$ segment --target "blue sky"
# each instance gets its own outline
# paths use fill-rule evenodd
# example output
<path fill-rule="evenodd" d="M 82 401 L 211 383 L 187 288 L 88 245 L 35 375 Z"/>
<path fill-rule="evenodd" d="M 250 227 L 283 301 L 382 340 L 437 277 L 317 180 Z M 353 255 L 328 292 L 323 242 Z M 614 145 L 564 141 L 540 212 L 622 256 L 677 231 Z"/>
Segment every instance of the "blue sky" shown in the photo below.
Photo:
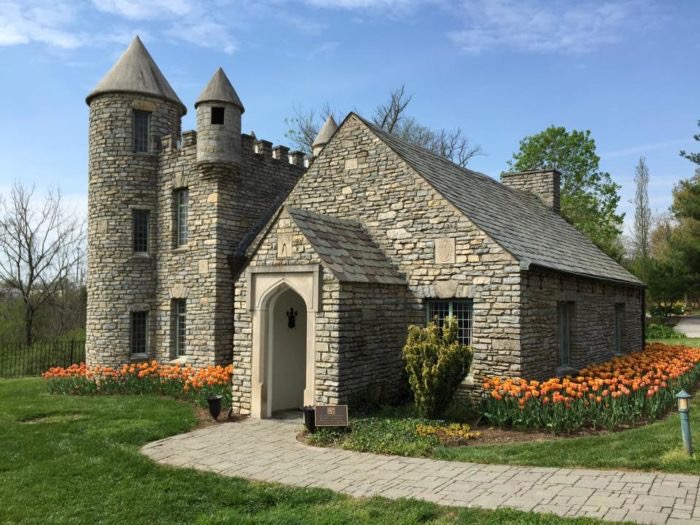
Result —
<path fill-rule="evenodd" d="M 88 110 L 84 98 L 138 33 L 189 111 L 182 129 L 194 129 L 193 102 L 217 67 L 223 66 L 246 107 L 242 128 L 276 144 L 285 142 L 285 118 L 293 114 L 294 107 L 317 108 L 326 102 L 343 113 L 354 109 L 367 115 L 403 82 L 414 96 L 409 113 L 427 126 L 461 129 L 485 152 L 471 161 L 470 167 L 496 177 L 505 168 L 520 139 L 553 125 L 592 130 L 604 167 L 622 187 L 622 209 L 631 223 L 634 168 L 640 155 L 645 155 L 651 172 L 650 198 L 653 211 L 662 212 L 670 205 L 672 184 L 693 174 L 693 165 L 677 155 L 680 149 L 700 150 L 693 138 L 700 115 L 700 39 L 700 2 L 611 1 L 501 0 L 483 1 L 445 0 L 0 0 L 0 97 L 4 122 L 0 127 L 0 191 L 18 178 L 36 183 L 38 187 L 59 186 L 78 212 L 86 207 Z"/>

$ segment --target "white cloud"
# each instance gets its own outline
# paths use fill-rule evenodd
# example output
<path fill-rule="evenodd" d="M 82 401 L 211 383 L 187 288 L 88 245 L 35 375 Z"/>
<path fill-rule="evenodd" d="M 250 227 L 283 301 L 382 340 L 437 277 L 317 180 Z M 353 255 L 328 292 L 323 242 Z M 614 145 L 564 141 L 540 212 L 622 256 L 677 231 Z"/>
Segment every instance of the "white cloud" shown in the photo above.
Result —
<path fill-rule="evenodd" d="M 448 33 L 448 37 L 465 52 L 477 54 L 492 49 L 508 49 L 517 51 L 546 53 L 553 52 L 576 53 L 587 52 L 619 41 L 629 29 L 643 29 L 650 20 L 650 7 L 645 0 L 633 0 L 625 2 L 568 2 L 561 0 L 546 2 L 531 0 L 463 0 L 456 12 L 462 21 L 464 28 Z"/>
<path fill-rule="evenodd" d="M 412 8 L 423 2 L 419 0 L 304 0 L 305 3 L 311 6 L 323 8 L 352 10 L 357 9 L 401 9 Z"/>
<path fill-rule="evenodd" d="M 68 3 L 41 1 L 35 2 L 0 2 L 0 46 L 5 46 L 23 44 L 34 42 L 44 43 L 51 46 L 66 49 L 71 49 L 79 47 L 84 44 L 84 37 L 80 32 L 67 29 L 67 27 L 74 25 L 77 16 L 75 6 Z"/>
<path fill-rule="evenodd" d="M 204 19 L 188 21 L 187 20 L 175 22 L 170 28 L 165 31 L 166 35 L 173 39 L 190 43 L 202 47 L 212 48 L 230 54 L 234 53 L 238 47 L 236 41 L 223 24 Z"/>
<path fill-rule="evenodd" d="M 99 10 L 111 14 L 137 20 L 151 19 L 167 17 L 181 17 L 187 15 L 191 11 L 192 2 L 188 2 L 183 0 L 93 0 L 93 4 Z"/>

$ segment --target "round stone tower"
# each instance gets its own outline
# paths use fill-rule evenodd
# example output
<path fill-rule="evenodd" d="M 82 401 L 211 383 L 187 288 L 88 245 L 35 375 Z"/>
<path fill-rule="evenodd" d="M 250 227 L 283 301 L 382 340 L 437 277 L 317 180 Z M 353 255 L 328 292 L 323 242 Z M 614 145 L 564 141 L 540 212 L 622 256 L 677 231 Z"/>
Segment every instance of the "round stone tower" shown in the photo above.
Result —
<path fill-rule="evenodd" d="M 223 70 L 219 68 L 201 93 L 195 103 L 197 127 L 197 163 L 219 163 L 240 165 L 241 157 L 241 118 L 244 108 L 235 90 Z"/>
<path fill-rule="evenodd" d="M 89 364 L 114 365 L 151 356 L 156 325 L 155 304 L 155 257 L 158 244 L 158 233 L 155 228 L 158 209 L 157 182 L 158 157 L 162 138 L 168 135 L 179 137 L 181 121 L 186 109 L 137 36 L 125 52 L 85 100 L 90 107 L 89 128 L 88 243 L 87 359 Z"/>

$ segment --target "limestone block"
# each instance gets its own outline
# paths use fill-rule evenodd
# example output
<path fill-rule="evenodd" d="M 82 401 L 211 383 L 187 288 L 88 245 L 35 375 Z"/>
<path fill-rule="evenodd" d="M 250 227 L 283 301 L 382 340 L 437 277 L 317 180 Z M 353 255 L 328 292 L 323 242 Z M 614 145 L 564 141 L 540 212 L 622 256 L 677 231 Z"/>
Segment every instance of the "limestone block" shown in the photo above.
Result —
<path fill-rule="evenodd" d="M 455 263 L 456 247 L 456 240 L 453 238 L 437 238 L 434 243 L 435 247 L 435 264 L 451 264 Z"/>

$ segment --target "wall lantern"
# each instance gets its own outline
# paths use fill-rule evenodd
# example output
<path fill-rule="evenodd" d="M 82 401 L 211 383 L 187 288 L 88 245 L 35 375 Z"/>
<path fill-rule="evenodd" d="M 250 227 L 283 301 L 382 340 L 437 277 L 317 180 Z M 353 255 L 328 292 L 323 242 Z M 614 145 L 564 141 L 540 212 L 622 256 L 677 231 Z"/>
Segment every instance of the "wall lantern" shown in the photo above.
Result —
<path fill-rule="evenodd" d="M 680 417 L 683 444 L 688 455 L 692 455 L 692 438 L 690 430 L 689 417 L 689 400 L 693 397 L 684 390 L 682 390 L 675 396 L 678 401 L 678 409 Z"/>
<path fill-rule="evenodd" d="M 295 328 L 295 321 L 299 311 L 295 311 L 292 307 L 290 309 L 286 314 L 288 318 L 288 328 L 293 329 Z"/>

